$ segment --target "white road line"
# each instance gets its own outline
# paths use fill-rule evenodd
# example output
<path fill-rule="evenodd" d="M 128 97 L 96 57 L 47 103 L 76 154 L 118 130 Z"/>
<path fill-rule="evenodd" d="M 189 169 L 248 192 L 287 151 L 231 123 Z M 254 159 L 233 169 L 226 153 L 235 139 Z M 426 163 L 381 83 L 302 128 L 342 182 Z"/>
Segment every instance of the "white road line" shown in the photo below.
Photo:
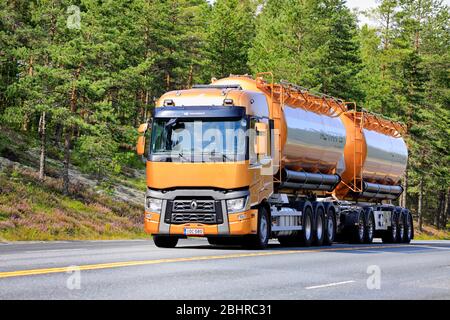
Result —
<path fill-rule="evenodd" d="M 315 289 L 329 287 L 345 284 L 352 283 L 356 282 L 353 280 L 348 281 L 338 282 L 332 283 L 321 285 L 306 287 L 305 289 L 309 290 L 311 289 Z"/>

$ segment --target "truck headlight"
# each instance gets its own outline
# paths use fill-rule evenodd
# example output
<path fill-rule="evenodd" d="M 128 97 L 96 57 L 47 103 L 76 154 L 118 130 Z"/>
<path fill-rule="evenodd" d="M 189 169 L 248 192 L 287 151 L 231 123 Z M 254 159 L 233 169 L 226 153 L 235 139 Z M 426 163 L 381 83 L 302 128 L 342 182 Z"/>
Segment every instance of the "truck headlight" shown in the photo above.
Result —
<path fill-rule="evenodd" d="M 158 199 L 149 197 L 146 199 L 146 203 L 147 211 L 158 213 L 162 212 L 161 211 L 162 205 L 162 199 Z"/>
<path fill-rule="evenodd" d="M 248 197 L 242 197 L 244 198 L 240 198 L 227 200 L 227 207 L 228 213 L 232 213 L 241 212 L 245 210 L 246 209 L 247 201 Z"/>

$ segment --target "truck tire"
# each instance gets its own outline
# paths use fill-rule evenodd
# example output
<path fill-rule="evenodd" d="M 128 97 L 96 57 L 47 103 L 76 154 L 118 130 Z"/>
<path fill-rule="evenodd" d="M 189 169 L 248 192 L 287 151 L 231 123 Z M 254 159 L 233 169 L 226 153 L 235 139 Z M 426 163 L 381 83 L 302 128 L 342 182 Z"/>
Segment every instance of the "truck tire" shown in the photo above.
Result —
<path fill-rule="evenodd" d="M 413 220 L 409 210 L 405 209 L 405 235 L 403 241 L 405 243 L 410 243 L 414 236 L 414 231 Z"/>
<path fill-rule="evenodd" d="M 271 223 L 269 219 L 269 215 L 266 208 L 264 206 L 260 206 L 258 212 L 258 227 L 257 234 L 248 236 L 244 243 L 244 247 L 251 249 L 265 249 L 268 245 L 269 240 L 271 233 Z"/>
<path fill-rule="evenodd" d="M 350 242 L 354 244 L 363 244 L 365 240 L 365 229 L 366 229 L 365 225 L 366 225 L 363 212 L 358 213 L 357 221 L 356 219 L 357 224 L 352 227 L 352 232 L 350 238 Z"/>
<path fill-rule="evenodd" d="M 306 247 L 311 246 L 311 245 L 313 241 L 313 220 L 312 209 L 309 205 L 304 209 L 303 220 L 303 230 L 300 231 L 298 235 L 300 245 Z"/>
<path fill-rule="evenodd" d="M 303 212 L 302 222 L 303 230 L 299 231 L 292 235 L 286 236 L 282 236 L 278 237 L 278 240 L 282 246 L 291 247 L 303 246 L 304 247 L 311 246 L 313 239 L 314 234 L 313 231 L 313 222 L 312 209 L 309 205 L 304 207 Z"/>
<path fill-rule="evenodd" d="M 388 227 L 388 230 L 383 233 L 382 238 L 382 242 L 385 243 L 395 243 L 397 242 L 398 226 L 398 218 L 396 213 L 393 213 L 391 227 Z"/>
<path fill-rule="evenodd" d="M 176 247 L 179 238 L 174 236 L 162 235 L 154 235 L 153 238 L 153 240 L 156 246 L 160 248 L 172 248 Z"/>
<path fill-rule="evenodd" d="M 326 227 L 324 240 L 323 244 L 327 246 L 331 246 L 335 239 L 336 235 L 336 220 L 334 212 L 334 211 L 335 210 L 330 207 L 327 211 L 326 221 L 325 225 Z"/>
<path fill-rule="evenodd" d="M 316 246 L 322 246 L 324 241 L 326 230 L 324 209 L 321 205 L 320 207 L 317 207 L 315 219 L 315 226 L 313 236 L 313 244 Z"/>
<path fill-rule="evenodd" d="M 375 229 L 375 222 L 372 210 L 368 210 L 370 211 L 367 211 L 365 227 L 364 236 L 364 243 L 369 244 L 371 244 L 373 241 Z"/>

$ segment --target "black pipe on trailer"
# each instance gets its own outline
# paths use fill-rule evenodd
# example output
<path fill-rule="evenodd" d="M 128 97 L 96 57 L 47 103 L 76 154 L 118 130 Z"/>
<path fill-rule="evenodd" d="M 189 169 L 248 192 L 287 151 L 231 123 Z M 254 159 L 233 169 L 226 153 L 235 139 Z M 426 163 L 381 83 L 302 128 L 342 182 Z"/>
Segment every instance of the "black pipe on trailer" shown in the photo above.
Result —
<path fill-rule="evenodd" d="M 330 191 L 334 190 L 336 186 L 340 183 L 341 179 L 339 175 L 331 174 L 314 173 L 302 172 L 285 169 L 283 169 L 282 174 L 282 181 L 279 186 L 279 188 L 286 188 L 298 190 L 302 189 L 307 190 L 313 190 Z"/>

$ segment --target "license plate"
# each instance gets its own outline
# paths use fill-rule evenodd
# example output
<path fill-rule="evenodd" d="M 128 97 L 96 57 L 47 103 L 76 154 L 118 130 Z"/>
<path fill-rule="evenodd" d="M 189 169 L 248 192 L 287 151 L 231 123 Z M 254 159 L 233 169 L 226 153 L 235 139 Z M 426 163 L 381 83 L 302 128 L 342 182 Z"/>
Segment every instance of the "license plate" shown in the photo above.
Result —
<path fill-rule="evenodd" d="M 199 228 L 185 228 L 184 230 L 184 234 L 187 235 L 192 235 L 199 236 L 204 235 L 204 230 Z"/>

